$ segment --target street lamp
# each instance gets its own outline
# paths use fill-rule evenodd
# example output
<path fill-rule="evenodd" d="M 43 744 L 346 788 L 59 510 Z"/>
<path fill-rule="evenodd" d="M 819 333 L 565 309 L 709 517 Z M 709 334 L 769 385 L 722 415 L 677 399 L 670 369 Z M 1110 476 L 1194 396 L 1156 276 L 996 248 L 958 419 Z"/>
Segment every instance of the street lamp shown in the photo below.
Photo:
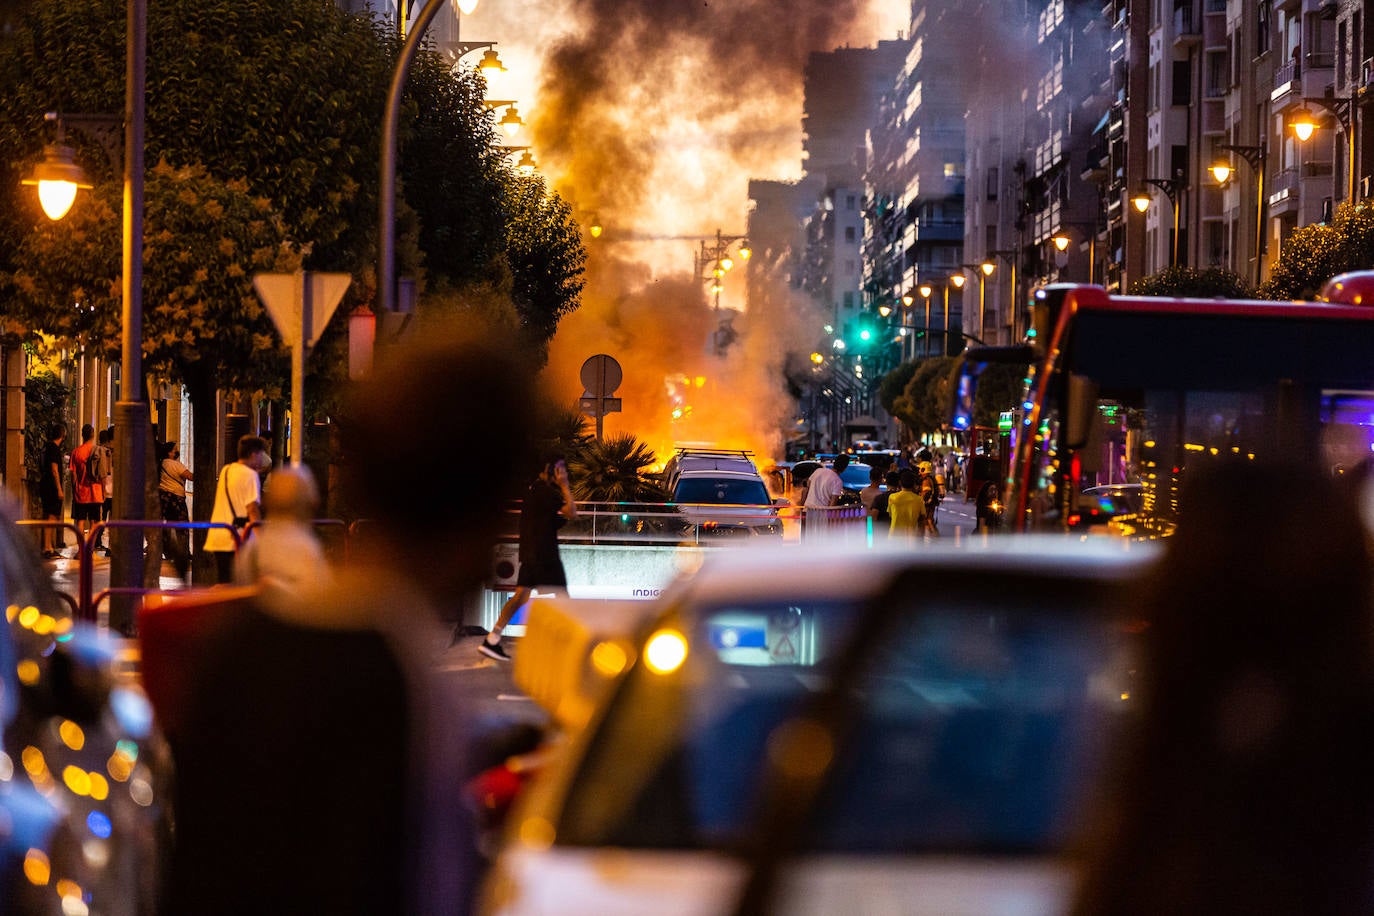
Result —
<path fill-rule="evenodd" d="M 136 520 L 144 515 L 147 406 L 142 399 L 142 311 L 145 99 L 146 67 L 146 0 L 127 0 L 125 113 L 124 126 L 122 242 L 122 339 L 120 397 L 114 411 L 119 478 L 113 509 L 114 520 Z M 116 530 L 112 532 L 111 586 L 136 590 L 142 583 L 143 537 L 139 530 Z M 132 600 L 128 594 L 117 596 L 111 605 L 110 627 L 128 633 L 134 622 Z M 44 163 L 37 168 L 35 185 L 42 189 Z M 72 196 L 82 182 L 73 180 Z"/>
<path fill-rule="evenodd" d="M 1217 146 L 1217 150 L 1234 152 L 1247 163 L 1256 176 L 1256 185 L 1255 218 L 1256 222 L 1255 245 L 1255 261 L 1254 282 L 1257 287 L 1261 282 L 1263 258 L 1265 251 L 1264 213 L 1265 209 L 1264 181 L 1267 162 L 1267 153 L 1264 138 L 1261 136 L 1259 146 L 1235 145 L 1225 144 Z M 1225 187 L 1235 172 L 1228 160 L 1219 159 L 1209 169 L 1219 186 Z"/>
<path fill-rule="evenodd" d="M 959 265 L 965 270 L 975 272 L 979 282 L 978 321 L 979 335 L 984 337 L 984 322 L 986 291 L 986 280 L 995 270 L 995 263 L 989 259 L 977 264 L 965 264 Z"/>
<path fill-rule="evenodd" d="M 731 256 L 731 246 L 735 246 L 735 252 L 742 261 L 748 261 L 753 252 L 745 235 L 726 236 L 717 228 L 713 245 L 709 239 L 701 239 L 699 249 L 695 256 L 694 273 L 701 281 L 709 283 L 708 289 L 714 298 L 714 309 L 718 311 L 720 294 L 723 290 L 723 278 L 734 266 L 734 260 Z"/>
<path fill-rule="evenodd" d="M 1143 183 L 1156 187 L 1166 195 L 1172 207 L 1173 231 L 1170 267 L 1178 267 L 1179 223 L 1179 197 L 1186 184 L 1181 178 L 1160 179 L 1156 178 L 1146 178 Z M 1152 202 L 1148 188 L 1140 188 L 1131 197 L 1131 201 L 1136 210 L 1143 214 L 1148 210 Z"/>
<path fill-rule="evenodd" d="M 949 276 L 943 287 L 943 318 L 942 329 L 944 333 L 943 350 L 944 354 L 948 356 L 949 348 L 950 327 L 949 316 L 949 292 L 951 285 L 957 289 L 962 290 L 966 279 L 962 273 L 956 273 Z"/>
<path fill-rule="evenodd" d="M 1061 230 L 1050 238 L 1056 252 L 1056 267 L 1063 268 L 1067 263 L 1067 251 L 1073 239 L 1067 230 L 1071 228 L 1079 228 L 1087 237 L 1089 246 L 1088 253 L 1087 282 L 1091 283 L 1095 282 L 1095 253 L 1097 234 L 1097 226 L 1091 223 L 1067 222 L 1061 224 Z"/>
<path fill-rule="evenodd" d="M 1303 103 L 1317 106 L 1331 113 L 1336 120 L 1338 128 L 1345 134 L 1347 142 L 1347 178 L 1348 200 L 1353 202 L 1355 197 L 1356 167 L 1355 162 L 1356 142 L 1354 121 L 1357 109 L 1353 93 L 1351 97 L 1303 97 Z M 1299 141 L 1305 143 L 1311 138 L 1319 126 L 1310 109 L 1303 107 L 1292 113 L 1288 119 L 1288 124 Z"/>
<path fill-rule="evenodd" d="M 36 165 L 30 175 L 21 180 L 21 185 L 36 187 L 40 203 L 46 215 L 53 221 L 61 220 L 69 211 L 75 200 L 78 190 L 92 188 L 82 168 L 74 162 L 74 149 L 60 142 L 60 135 L 59 142 L 45 146 L 43 162 Z"/>
<path fill-rule="evenodd" d="M 930 322 L 931 297 L 933 292 L 933 286 L 928 283 L 924 283 L 919 286 L 918 291 L 924 300 L 925 314 L 924 324 L 925 334 L 925 339 L 923 343 L 923 356 L 929 357 L 930 332 L 929 334 Z"/>
<path fill-rule="evenodd" d="M 514 139 L 525 124 L 519 114 L 516 100 L 484 100 L 483 105 L 491 111 L 503 107 L 507 108 L 506 114 L 496 123 L 502 128 L 508 139 Z"/>

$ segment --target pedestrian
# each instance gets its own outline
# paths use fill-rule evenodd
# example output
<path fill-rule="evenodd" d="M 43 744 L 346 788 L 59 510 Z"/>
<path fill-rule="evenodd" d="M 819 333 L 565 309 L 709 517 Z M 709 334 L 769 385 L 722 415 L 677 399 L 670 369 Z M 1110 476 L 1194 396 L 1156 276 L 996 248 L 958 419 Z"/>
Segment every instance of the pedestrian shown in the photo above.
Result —
<path fill-rule="evenodd" d="M 922 462 L 920 466 L 918 485 L 918 490 L 925 505 L 925 510 L 927 530 L 933 535 L 938 535 L 938 527 L 937 514 L 942 495 L 940 485 L 934 471 L 934 464 L 930 462 Z"/>
<path fill-rule="evenodd" d="M 366 520 L 350 544 L 350 563 L 335 570 L 333 585 L 295 605 L 254 602 L 225 618 L 193 665 L 191 696 L 176 752 L 175 832 L 165 913 L 408 913 L 445 916 L 466 913 L 476 892 L 477 848 L 463 789 L 469 775 L 465 713 L 471 702 L 434 663 L 448 641 L 440 612 L 464 604 L 488 572 L 498 523 L 519 485 L 518 468 L 529 466 L 530 405 L 539 401 L 524 352 L 492 350 L 493 331 L 456 338 L 427 326 L 414 343 L 391 347 L 337 417 L 342 500 Z M 443 455 L 445 480 L 417 499 L 416 476 L 403 470 L 432 466 Z M 502 460 L 494 463 L 476 441 L 500 441 Z"/>
<path fill-rule="evenodd" d="M 88 423 L 81 428 L 82 443 L 71 452 L 73 488 L 73 518 L 83 543 L 93 526 L 100 521 L 104 500 L 102 478 L 101 455 L 97 447 L 94 426 Z"/>
<path fill-rule="evenodd" d="M 41 509 L 44 520 L 50 523 L 60 523 L 64 515 L 64 499 L 63 474 L 64 457 L 62 447 L 68 433 L 64 423 L 54 423 L 49 430 L 48 440 L 43 449 L 39 482 L 39 492 Z M 62 557 L 59 547 L 65 547 L 65 537 L 59 524 L 47 524 L 40 530 L 43 559 L 56 559 Z"/>
<path fill-rule="evenodd" d="M 913 468 L 906 468 L 899 473 L 898 491 L 889 497 L 887 507 L 891 520 L 889 530 L 889 539 L 913 544 L 927 528 L 925 502 L 917 491 L 917 473 Z"/>
<path fill-rule="evenodd" d="M 896 470 L 889 470 L 884 476 L 885 489 L 877 495 L 869 511 L 869 515 L 873 520 L 875 531 L 881 526 L 885 531 L 890 525 L 889 501 L 892 495 L 900 489 L 900 472 Z"/>
<path fill-rule="evenodd" d="M 293 605 L 332 586 L 332 573 L 314 529 L 313 520 L 319 506 L 319 492 L 312 472 L 305 466 L 287 466 L 270 473 L 263 488 L 263 522 L 255 527 L 239 550 L 235 562 L 234 577 L 237 584 L 259 583 L 264 587 L 264 601 Z"/>
<path fill-rule="evenodd" d="M 873 504 L 883 489 L 884 474 L 881 468 L 875 466 L 870 468 L 868 485 L 859 491 L 860 502 L 867 513 L 871 516 Z"/>
<path fill-rule="evenodd" d="M 1002 505 L 1000 501 L 1000 489 L 996 481 L 987 481 L 976 496 L 975 509 L 975 531 L 991 532 L 999 527 L 1002 519 Z"/>
<path fill-rule="evenodd" d="M 807 490 L 804 504 L 806 508 L 828 508 L 836 505 L 844 489 L 841 474 L 848 466 L 850 457 L 846 454 L 838 454 L 830 467 L 822 466 L 813 472 L 807 482 Z"/>
<path fill-rule="evenodd" d="M 1367 539 L 1354 501 L 1325 475 L 1299 464 L 1266 466 L 1244 460 L 1191 476 L 1178 500 L 1188 508 L 1158 567 L 1146 582 L 1138 618 L 1147 623 L 1133 665 L 1142 678 L 1129 692 L 1135 714 L 1121 717 L 1126 728 L 1083 847 L 1088 859 L 1074 912 L 1081 914 L 1369 914 L 1374 909 L 1374 792 L 1368 776 L 1374 758 L 1368 736 L 1374 721 L 1374 609 Z M 1255 498 L 1290 491 L 1303 493 L 1300 501 Z"/>
<path fill-rule="evenodd" d="M 100 431 L 97 436 L 97 449 L 100 454 L 101 467 L 103 472 L 101 480 L 104 497 L 101 514 L 101 522 L 108 522 L 112 515 L 114 470 L 114 456 L 113 451 L 114 427 L 110 426 Z M 109 550 L 107 543 L 108 529 L 103 529 L 96 543 L 96 548 L 108 556 Z"/>
<path fill-rule="evenodd" d="M 522 502 L 520 524 L 519 569 L 515 591 L 503 606 L 494 625 L 479 647 L 481 654 L 500 661 L 511 661 L 501 642 L 501 634 L 518 609 L 528 601 L 534 588 L 566 589 L 566 576 L 559 553 L 557 532 L 565 523 L 578 517 L 578 511 L 571 489 L 566 464 L 561 454 L 550 454 L 545 460 L 539 475 L 531 485 Z"/>
<path fill-rule="evenodd" d="M 175 441 L 163 443 L 159 450 L 159 474 L 158 491 L 162 521 L 171 522 L 189 522 L 189 516 L 185 483 L 194 480 L 193 472 L 180 461 L 179 443 Z M 179 577 L 185 580 L 189 566 L 189 529 L 167 529 L 163 535 L 164 551 L 168 559 L 172 561 Z"/>
<path fill-rule="evenodd" d="M 272 465 L 266 441 L 259 436 L 245 435 L 237 441 L 237 460 L 225 465 L 218 478 L 210 521 L 231 526 L 241 534 L 248 525 L 261 519 L 261 474 Z M 217 583 L 232 582 L 234 555 L 237 545 L 232 535 L 224 528 L 211 528 L 205 540 L 204 549 L 215 558 Z"/>

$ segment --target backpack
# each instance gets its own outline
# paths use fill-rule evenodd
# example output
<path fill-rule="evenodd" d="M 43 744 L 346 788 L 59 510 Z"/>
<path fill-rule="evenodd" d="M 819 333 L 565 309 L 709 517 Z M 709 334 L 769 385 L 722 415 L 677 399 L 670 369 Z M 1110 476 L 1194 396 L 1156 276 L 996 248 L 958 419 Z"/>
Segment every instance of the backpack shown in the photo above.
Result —
<path fill-rule="evenodd" d="M 80 471 L 78 483 L 83 486 L 93 486 L 99 484 L 104 480 L 100 465 L 102 456 L 100 446 L 93 445 L 85 460 L 79 463 Z"/>

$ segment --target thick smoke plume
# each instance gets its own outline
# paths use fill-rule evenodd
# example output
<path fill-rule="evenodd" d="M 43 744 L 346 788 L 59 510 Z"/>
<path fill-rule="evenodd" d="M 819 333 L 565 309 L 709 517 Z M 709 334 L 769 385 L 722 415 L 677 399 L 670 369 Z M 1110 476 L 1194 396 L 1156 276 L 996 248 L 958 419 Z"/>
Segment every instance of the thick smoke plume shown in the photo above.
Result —
<path fill-rule="evenodd" d="M 802 296 L 770 295 L 773 306 L 745 311 L 745 273 L 738 268 L 726 278 L 721 309 L 743 311 L 733 322 L 736 340 L 721 353 L 714 345 L 722 313 L 714 313 L 705 284 L 692 273 L 701 238 L 746 233 L 748 178 L 798 178 L 801 166 L 802 71 L 809 53 L 876 39 L 867 0 L 735 0 L 718 3 L 699 0 L 569 0 L 562 9 L 575 31 L 547 50 L 532 141 L 544 170 L 577 207 L 584 226 L 595 215 L 606 233 L 588 244 L 591 253 L 582 310 L 564 321 L 551 349 L 551 383 L 571 404 L 579 393 L 578 368 L 589 355 L 608 352 L 625 367 L 624 413 L 607 417 L 607 432 L 631 432 L 647 441 L 665 460 L 672 444 L 695 441 L 755 450 L 761 460 L 781 456 L 782 433 L 791 417 L 780 364 L 788 350 L 809 352 L 817 322 L 801 312 Z"/>

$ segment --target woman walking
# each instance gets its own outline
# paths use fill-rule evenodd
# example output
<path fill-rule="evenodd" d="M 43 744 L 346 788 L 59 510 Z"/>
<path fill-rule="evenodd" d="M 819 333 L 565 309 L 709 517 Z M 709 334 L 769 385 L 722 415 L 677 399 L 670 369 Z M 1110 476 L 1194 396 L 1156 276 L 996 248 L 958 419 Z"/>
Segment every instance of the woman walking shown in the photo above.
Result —
<path fill-rule="evenodd" d="M 185 483 L 194 479 L 191 471 L 179 460 L 180 452 L 178 442 L 172 441 L 163 444 L 159 450 L 159 496 L 162 520 L 170 522 L 189 522 Z M 185 580 L 189 565 L 189 531 L 185 529 L 169 529 L 164 532 L 164 555 L 173 563 L 179 577 Z"/>

